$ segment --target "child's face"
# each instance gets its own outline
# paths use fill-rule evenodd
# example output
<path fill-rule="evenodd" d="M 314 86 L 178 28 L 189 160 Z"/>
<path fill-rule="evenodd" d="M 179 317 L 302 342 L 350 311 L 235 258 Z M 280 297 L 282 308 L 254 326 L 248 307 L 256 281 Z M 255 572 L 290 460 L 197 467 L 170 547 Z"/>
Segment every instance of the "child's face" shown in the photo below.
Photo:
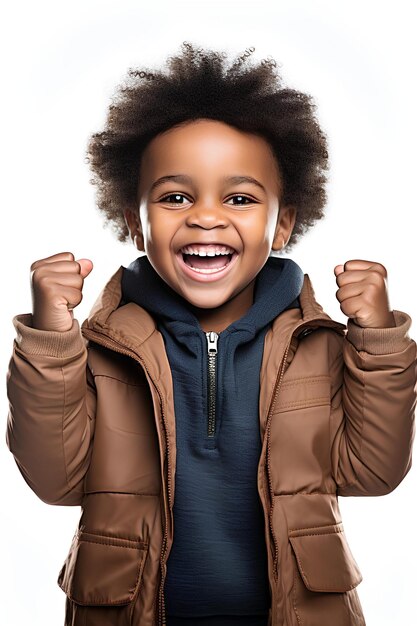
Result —
<path fill-rule="evenodd" d="M 139 250 L 144 250 L 151 264 L 164 281 L 196 308 L 209 309 L 240 303 L 240 315 L 252 304 L 254 281 L 270 255 L 271 249 L 279 250 L 289 239 L 295 220 L 295 208 L 278 206 L 281 193 L 281 178 L 270 145 L 261 137 L 240 131 L 222 122 L 203 119 L 173 128 L 153 138 L 144 151 L 141 166 L 138 196 L 139 218 L 131 211 L 125 211 L 126 222 Z M 183 257 L 181 249 L 191 245 L 203 248 L 209 244 L 230 247 L 236 252 L 232 256 Z M 214 264 L 223 266 L 227 263 L 225 270 L 213 272 Z M 202 271 L 194 270 L 187 265 L 194 261 Z"/>

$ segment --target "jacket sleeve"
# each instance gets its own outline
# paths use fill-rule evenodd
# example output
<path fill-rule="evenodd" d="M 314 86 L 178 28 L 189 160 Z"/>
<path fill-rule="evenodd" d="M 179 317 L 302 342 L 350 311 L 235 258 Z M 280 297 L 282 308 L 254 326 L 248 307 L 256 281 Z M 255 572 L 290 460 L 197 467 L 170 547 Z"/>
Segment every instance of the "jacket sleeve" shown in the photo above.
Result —
<path fill-rule="evenodd" d="M 64 505 L 80 505 L 84 494 L 83 481 L 89 465 L 94 433 L 96 394 L 93 377 L 87 365 L 87 345 L 82 335 L 78 321 L 74 319 L 72 328 L 64 332 L 46 331 L 32 328 L 32 314 L 21 314 L 12 319 L 17 333 L 7 373 L 7 393 L 9 401 L 9 411 L 7 421 L 6 443 L 13 454 L 19 469 L 27 483 L 40 499 L 49 504 Z"/>
<path fill-rule="evenodd" d="M 388 494 L 396 488 L 410 470 L 412 462 L 412 449 L 415 431 L 414 417 L 417 394 L 417 373 L 416 342 L 407 335 L 412 322 L 409 315 L 401 311 L 393 310 L 396 326 L 391 328 L 363 328 L 348 319 L 347 330 L 339 355 L 333 364 L 333 372 L 340 383 L 332 392 L 332 415 L 341 415 L 341 420 L 336 420 L 337 431 L 332 441 L 332 461 L 333 473 L 338 486 L 337 493 L 343 496 L 375 496 Z"/>

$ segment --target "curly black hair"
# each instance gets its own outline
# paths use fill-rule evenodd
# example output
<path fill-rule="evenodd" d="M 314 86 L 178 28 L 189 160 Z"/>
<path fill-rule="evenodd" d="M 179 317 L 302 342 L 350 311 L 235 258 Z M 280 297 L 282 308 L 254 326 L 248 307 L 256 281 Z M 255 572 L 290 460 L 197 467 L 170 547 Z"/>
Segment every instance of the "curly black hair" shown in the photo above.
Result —
<path fill-rule="evenodd" d="M 141 156 L 148 143 L 158 134 L 181 123 L 204 118 L 221 121 L 241 130 L 262 136 L 271 146 L 279 167 L 283 183 L 282 204 L 295 206 L 297 210 L 296 221 L 287 247 L 287 251 L 317 220 L 322 219 L 326 196 L 325 186 L 328 167 L 327 140 L 315 116 L 316 107 L 310 95 L 283 86 L 276 62 L 271 56 L 255 64 L 249 62 L 255 48 L 248 48 L 228 64 L 226 53 L 199 48 L 188 42 L 183 42 L 181 54 L 169 56 L 166 61 L 166 70 L 129 69 L 126 81 L 119 86 L 109 108 L 104 130 L 92 135 L 88 144 L 87 159 L 93 174 L 92 183 L 97 186 L 97 205 L 121 242 L 127 242 L 129 233 L 124 217 L 124 209 L 136 207 L 139 171 Z"/>

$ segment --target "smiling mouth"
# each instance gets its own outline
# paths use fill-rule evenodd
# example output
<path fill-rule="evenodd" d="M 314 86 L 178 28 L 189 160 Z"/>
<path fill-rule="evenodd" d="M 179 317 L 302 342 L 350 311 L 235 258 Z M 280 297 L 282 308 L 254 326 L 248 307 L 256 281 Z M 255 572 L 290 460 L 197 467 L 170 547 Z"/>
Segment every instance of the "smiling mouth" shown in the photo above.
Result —
<path fill-rule="evenodd" d="M 214 256 L 201 256 L 194 254 L 180 253 L 185 264 L 195 271 L 206 274 L 218 272 L 227 267 L 236 253 L 231 254 L 221 254 Z"/>

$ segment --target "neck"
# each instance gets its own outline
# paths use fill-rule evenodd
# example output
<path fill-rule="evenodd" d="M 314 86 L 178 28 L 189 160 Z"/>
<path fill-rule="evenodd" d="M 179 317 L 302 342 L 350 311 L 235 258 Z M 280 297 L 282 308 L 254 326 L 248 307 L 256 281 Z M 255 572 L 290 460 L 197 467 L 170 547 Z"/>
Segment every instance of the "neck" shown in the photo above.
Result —
<path fill-rule="evenodd" d="M 213 331 L 219 334 L 231 324 L 245 315 L 253 303 L 254 289 L 255 279 L 238 294 L 218 307 L 211 309 L 207 309 L 191 306 L 192 311 L 198 320 L 203 332 L 208 332 Z"/>

